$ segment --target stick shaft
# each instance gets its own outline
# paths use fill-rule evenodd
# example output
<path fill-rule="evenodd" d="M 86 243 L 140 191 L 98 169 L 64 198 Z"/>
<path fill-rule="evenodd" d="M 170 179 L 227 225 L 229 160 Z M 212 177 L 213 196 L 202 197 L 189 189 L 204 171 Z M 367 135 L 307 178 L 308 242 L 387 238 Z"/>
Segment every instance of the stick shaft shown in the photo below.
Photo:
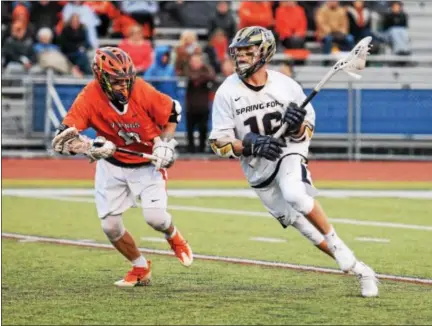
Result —
<path fill-rule="evenodd" d="M 132 155 L 137 156 L 148 159 L 154 161 L 155 161 L 158 159 L 157 157 L 153 155 L 140 152 L 130 150 L 122 148 L 117 148 L 116 151 L 119 152 Z"/>

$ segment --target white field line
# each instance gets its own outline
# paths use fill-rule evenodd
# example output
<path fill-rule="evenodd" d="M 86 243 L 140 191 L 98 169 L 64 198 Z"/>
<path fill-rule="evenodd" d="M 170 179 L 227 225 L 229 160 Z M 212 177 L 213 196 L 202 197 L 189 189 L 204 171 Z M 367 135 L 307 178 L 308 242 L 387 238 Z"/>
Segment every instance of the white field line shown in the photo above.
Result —
<path fill-rule="evenodd" d="M 285 269 L 316 272 L 330 274 L 347 275 L 336 269 L 318 267 L 303 265 L 257 260 L 210 255 L 198 254 L 194 254 L 195 259 L 207 260 L 238 264 L 280 268 Z M 115 248 L 111 245 L 99 243 L 82 242 L 83 241 L 44 237 L 27 235 L 8 233 L 2 233 L 2 238 L 20 240 L 28 240 L 38 242 L 48 243 L 60 245 L 105 249 L 113 250 Z M 395 281 L 413 283 L 428 285 L 432 285 L 432 279 L 392 275 L 388 274 L 377 274 L 377 278 Z M 172 251 L 144 248 L 140 248 L 141 252 L 149 254 L 155 254 L 167 256 L 175 256 Z"/>
<path fill-rule="evenodd" d="M 144 241 L 153 242 L 165 243 L 167 242 L 165 238 L 157 237 L 141 237 L 140 239 Z"/>
<path fill-rule="evenodd" d="M 377 238 L 363 237 L 359 237 L 355 238 L 355 240 L 363 242 L 367 242 L 384 243 L 390 243 L 390 239 Z"/>
<path fill-rule="evenodd" d="M 275 238 L 261 237 L 251 237 L 250 240 L 255 241 L 261 242 L 276 243 L 283 243 L 288 242 L 284 239 Z"/>
<path fill-rule="evenodd" d="M 389 228 L 408 229 L 426 231 L 432 231 L 432 226 L 415 225 L 409 224 L 374 221 L 365 221 L 353 219 L 339 218 L 329 218 L 330 223 L 341 224 L 356 225 L 376 227 Z M 191 206 L 169 205 L 167 209 L 179 211 L 187 211 L 204 213 L 234 215 L 258 217 L 270 218 L 274 218 L 266 212 L 261 212 L 241 210 L 222 209 Z M 35 198 L 55 200 L 77 202 L 93 203 L 95 202 L 93 198 L 89 198 L 71 197 L 51 195 L 41 194 L 36 194 L 32 195 L 28 194 L 17 194 L 13 196 L 31 198 Z"/>
<path fill-rule="evenodd" d="M 400 198 L 423 199 L 432 199 L 432 190 L 352 190 L 324 189 L 318 191 L 318 196 L 321 197 L 344 198 L 354 197 L 367 198 L 376 198 L 389 197 Z M 184 197 L 232 197 L 257 198 L 255 191 L 251 189 L 169 189 L 168 194 L 169 196 L 186 198 Z M 94 189 L 38 189 L 4 189 L 2 192 L 3 195 L 22 195 L 26 194 L 31 195 L 37 194 L 40 196 L 52 196 L 87 196 L 94 195 Z"/>

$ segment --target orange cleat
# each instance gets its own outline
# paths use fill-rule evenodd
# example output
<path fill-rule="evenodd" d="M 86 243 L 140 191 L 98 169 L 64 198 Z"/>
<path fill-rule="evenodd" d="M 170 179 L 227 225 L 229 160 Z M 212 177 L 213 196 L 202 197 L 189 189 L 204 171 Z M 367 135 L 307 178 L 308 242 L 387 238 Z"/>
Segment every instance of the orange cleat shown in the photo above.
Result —
<path fill-rule="evenodd" d="M 167 238 L 167 240 L 170 245 L 176 256 L 184 266 L 188 267 L 192 264 L 193 260 L 193 254 L 191 249 L 187 242 L 183 237 L 177 229 L 174 234 L 171 238 Z"/>
<path fill-rule="evenodd" d="M 147 261 L 148 265 L 148 268 L 138 267 L 133 267 L 126 275 L 123 279 L 116 282 L 114 284 L 119 287 L 129 287 L 142 286 L 146 286 L 150 285 L 151 281 L 151 261 Z"/>

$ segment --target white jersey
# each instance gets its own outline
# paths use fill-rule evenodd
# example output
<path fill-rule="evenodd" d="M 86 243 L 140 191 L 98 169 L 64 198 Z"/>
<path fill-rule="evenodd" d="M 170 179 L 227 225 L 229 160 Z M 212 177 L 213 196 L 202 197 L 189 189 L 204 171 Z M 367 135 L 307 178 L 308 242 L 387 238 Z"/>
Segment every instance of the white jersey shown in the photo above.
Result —
<path fill-rule="evenodd" d="M 212 129 L 209 139 L 216 139 L 226 137 L 232 137 L 242 140 L 247 133 L 252 132 L 267 135 L 273 134 L 279 129 L 283 115 L 289 103 L 294 102 L 300 105 L 306 97 L 300 85 L 289 77 L 276 71 L 267 70 L 268 78 L 265 87 L 256 92 L 250 88 L 235 74 L 228 77 L 217 90 L 213 104 L 212 115 Z M 251 168 L 248 164 L 253 157 L 247 157 L 241 156 L 241 166 L 251 186 L 256 186 L 268 179 L 276 169 L 277 162 L 272 162 L 263 158 L 259 158 L 255 168 Z M 292 153 L 296 153 L 307 157 L 310 140 L 299 143 L 294 143 L 287 138 L 287 147 L 283 149 L 282 156 Z M 306 106 L 307 113 L 305 118 L 311 125 L 315 125 L 315 114 L 312 104 Z"/>

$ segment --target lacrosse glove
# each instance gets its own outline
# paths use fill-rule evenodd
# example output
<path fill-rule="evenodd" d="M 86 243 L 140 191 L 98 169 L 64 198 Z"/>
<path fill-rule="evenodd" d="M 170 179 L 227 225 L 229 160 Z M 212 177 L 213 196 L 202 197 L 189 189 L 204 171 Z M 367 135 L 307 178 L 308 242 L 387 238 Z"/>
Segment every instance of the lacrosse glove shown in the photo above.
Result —
<path fill-rule="evenodd" d="M 288 125 L 286 134 L 288 135 L 292 135 L 298 133 L 304 121 L 307 112 L 306 109 L 300 107 L 294 102 L 290 102 L 284 114 L 283 121 L 283 123 L 287 123 L 287 125 Z"/>
<path fill-rule="evenodd" d="M 246 156 L 262 157 L 267 159 L 271 161 L 276 161 L 281 156 L 282 152 L 282 147 L 286 147 L 286 142 L 282 139 L 277 139 L 270 136 L 264 136 L 250 132 L 251 133 L 246 134 L 243 140 L 243 155 Z"/>

